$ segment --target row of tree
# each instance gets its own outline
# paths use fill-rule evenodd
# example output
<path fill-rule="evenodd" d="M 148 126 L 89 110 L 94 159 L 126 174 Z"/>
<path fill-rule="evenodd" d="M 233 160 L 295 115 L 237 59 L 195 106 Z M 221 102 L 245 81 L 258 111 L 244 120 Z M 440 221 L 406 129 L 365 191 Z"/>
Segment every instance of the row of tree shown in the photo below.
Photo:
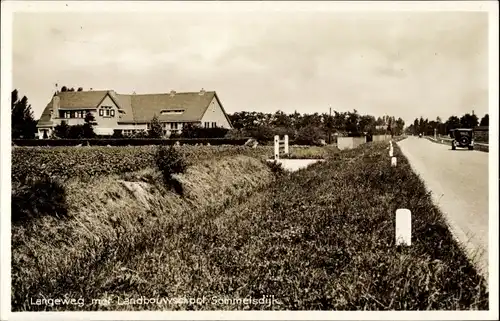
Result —
<path fill-rule="evenodd" d="M 287 114 L 281 111 L 273 113 L 251 112 L 238 112 L 228 115 L 235 130 L 231 131 L 228 135 L 237 136 L 250 136 L 264 141 L 273 139 L 274 135 L 289 135 L 290 138 L 298 141 L 311 140 L 316 141 L 322 139 L 329 141 L 333 133 L 344 136 L 352 136 L 386 134 L 399 135 L 403 133 L 405 122 L 400 118 L 396 119 L 395 117 L 386 115 L 378 118 L 370 115 L 360 115 L 357 110 L 347 112 L 341 112 L 335 111 L 331 114 L 324 113 L 302 114 L 295 112 L 291 114 Z"/>
<path fill-rule="evenodd" d="M 479 120 L 479 118 L 474 114 L 467 113 L 460 117 L 456 116 L 450 116 L 444 123 L 439 116 L 434 120 L 423 119 L 423 117 L 417 118 L 414 121 L 411 125 L 407 127 L 406 131 L 408 134 L 412 134 L 416 135 L 420 134 L 427 135 L 434 135 L 434 132 L 439 135 L 448 135 L 451 130 L 457 128 L 474 128 L 478 126 L 489 126 L 489 115 L 487 114 Z"/>

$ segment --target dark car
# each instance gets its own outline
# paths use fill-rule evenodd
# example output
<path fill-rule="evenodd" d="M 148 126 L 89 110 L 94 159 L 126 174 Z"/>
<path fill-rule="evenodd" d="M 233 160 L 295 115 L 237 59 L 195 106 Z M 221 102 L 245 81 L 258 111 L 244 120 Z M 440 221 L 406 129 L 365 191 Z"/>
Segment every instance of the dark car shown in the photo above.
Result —
<path fill-rule="evenodd" d="M 453 138 L 451 145 L 452 145 L 452 150 L 454 150 L 458 147 L 464 148 L 468 148 L 469 150 L 473 150 L 474 144 L 473 129 L 467 128 L 458 128 L 450 131 L 450 137 Z"/>

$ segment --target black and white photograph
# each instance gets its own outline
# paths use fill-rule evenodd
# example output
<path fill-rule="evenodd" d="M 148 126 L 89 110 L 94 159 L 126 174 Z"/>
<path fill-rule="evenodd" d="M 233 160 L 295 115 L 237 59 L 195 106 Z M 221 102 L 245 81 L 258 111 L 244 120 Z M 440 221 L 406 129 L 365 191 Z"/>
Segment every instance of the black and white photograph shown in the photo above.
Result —
<path fill-rule="evenodd" d="M 220 1 L 2 1 L 2 211 L 2 320 L 47 319 L 109 320 L 150 318 L 223 320 L 228 319 L 498 319 L 498 3 L 493 1 L 450 2 Z"/>

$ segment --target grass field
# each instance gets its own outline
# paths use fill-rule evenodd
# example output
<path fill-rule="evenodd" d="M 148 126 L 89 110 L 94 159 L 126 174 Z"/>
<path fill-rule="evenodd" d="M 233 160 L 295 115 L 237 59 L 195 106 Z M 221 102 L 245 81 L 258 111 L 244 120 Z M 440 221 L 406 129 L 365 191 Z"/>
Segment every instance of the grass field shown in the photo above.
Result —
<path fill-rule="evenodd" d="M 158 181 L 158 173 L 149 170 L 101 179 L 86 186 L 75 184 L 67 187 L 70 193 L 88 191 L 70 203 L 88 208 L 63 222 L 50 218 L 33 221 L 29 225 L 13 227 L 13 310 L 143 310 L 181 309 L 232 310 L 241 309 L 270 310 L 439 310 L 488 309 L 488 295 L 481 279 L 450 234 L 439 211 L 433 204 L 423 184 L 395 145 L 394 152 L 398 158 L 398 167 L 392 169 L 387 151 L 388 143 L 371 143 L 356 149 L 326 154 L 327 162 L 314 164 L 305 169 L 272 178 L 270 171 L 259 159 L 246 156 L 222 158 L 199 163 L 180 179 L 187 191 L 185 199 L 167 193 Z M 412 211 L 413 243 L 411 248 L 396 248 L 394 242 L 394 221 L 396 208 L 408 208 Z M 59 297 L 85 298 L 84 306 L 47 307 L 29 304 L 28 298 Z M 121 305 L 127 298 L 147 297 L 201 299 L 197 302 L 183 301 L 144 305 Z M 150 184 L 141 186 L 149 193 L 137 191 L 134 197 L 127 196 L 128 191 L 118 187 L 118 179 L 135 180 Z M 220 300 L 239 298 L 259 298 L 272 295 L 275 301 L 266 303 Z M 117 200 L 110 202 L 97 196 L 106 193 Z M 154 201 L 141 201 L 137 193 Z M 150 203 L 148 210 L 142 205 Z"/>

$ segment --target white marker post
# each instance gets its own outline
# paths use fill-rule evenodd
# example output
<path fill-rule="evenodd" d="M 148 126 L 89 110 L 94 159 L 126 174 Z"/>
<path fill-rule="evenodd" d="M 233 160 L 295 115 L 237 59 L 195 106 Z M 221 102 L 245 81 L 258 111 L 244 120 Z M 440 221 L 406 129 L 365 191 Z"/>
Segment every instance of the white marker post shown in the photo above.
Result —
<path fill-rule="evenodd" d="M 284 149 L 284 153 L 287 154 L 289 153 L 289 137 L 290 136 L 286 135 L 284 137 L 285 144 Z"/>
<path fill-rule="evenodd" d="M 279 136 L 277 135 L 275 135 L 274 140 L 274 154 L 275 154 L 274 156 L 275 160 L 279 160 Z"/>
<path fill-rule="evenodd" d="M 391 165 L 392 167 L 396 167 L 397 163 L 397 158 L 395 157 L 391 157 Z"/>
<path fill-rule="evenodd" d="M 396 225 L 395 232 L 396 242 L 396 246 L 402 245 L 411 246 L 411 229 L 412 231 L 411 222 L 411 211 L 407 209 L 396 209 Z"/>
<path fill-rule="evenodd" d="M 392 157 L 393 157 L 393 150 L 392 145 L 389 150 L 389 156 Z"/>

